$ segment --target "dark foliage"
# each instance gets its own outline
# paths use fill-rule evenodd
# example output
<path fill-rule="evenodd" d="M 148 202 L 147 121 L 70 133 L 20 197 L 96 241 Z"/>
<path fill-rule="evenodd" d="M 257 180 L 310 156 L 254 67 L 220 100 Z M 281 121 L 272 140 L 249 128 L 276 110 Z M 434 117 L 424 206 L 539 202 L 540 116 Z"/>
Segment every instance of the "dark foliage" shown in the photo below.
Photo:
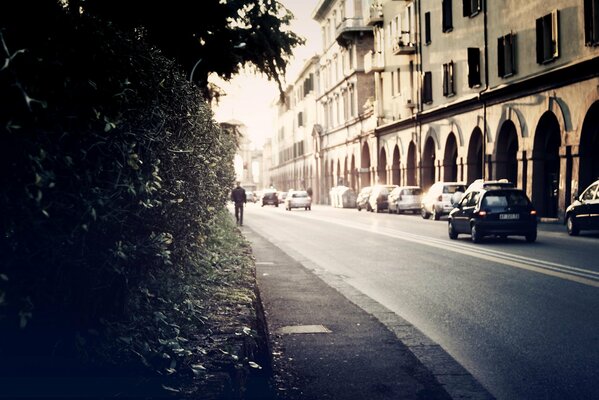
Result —
<path fill-rule="evenodd" d="M 202 88 L 206 88 L 208 74 L 213 72 L 227 79 L 238 72 L 240 68 L 247 64 L 253 65 L 259 72 L 276 81 L 283 93 L 282 82 L 288 60 L 294 47 L 303 43 L 303 39 L 287 29 L 293 15 L 276 0 L 173 0 L 166 2 L 150 2 L 142 0 L 88 0 L 74 1 L 70 0 L 71 9 L 76 13 L 80 6 L 84 13 L 90 13 L 111 21 L 128 30 L 143 27 L 150 41 L 164 51 L 167 55 L 176 59 L 185 69 L 188 77 L 193 72 L 193 78 Z"/>
<path fill-rule="evenodd" d="M 103 319 L 112 320 L 125 317 L 135 293 L 153 282 L 163 281 L 203 262 L 206 238 L 210 235 L 215 213 L 224 207 L 233 179 L 232 161 L 236 139 L 220 131 L 204 101 L 179 73 L 175 63 L 162 56 L 160 51 L 145 44 L 143 32 L 133 35 L 120 32 L 92 18 L 71 15 L 50 2 L 17 1 L 2 5 L 0 16 L 2 47 L 0 51 L 0 91 L 3 95 L 0 106 L 0 230 L 0 322 L 3 327 L 27 328 L 38 323 L 66 324 L 85 327 L 93 326 Z"/>

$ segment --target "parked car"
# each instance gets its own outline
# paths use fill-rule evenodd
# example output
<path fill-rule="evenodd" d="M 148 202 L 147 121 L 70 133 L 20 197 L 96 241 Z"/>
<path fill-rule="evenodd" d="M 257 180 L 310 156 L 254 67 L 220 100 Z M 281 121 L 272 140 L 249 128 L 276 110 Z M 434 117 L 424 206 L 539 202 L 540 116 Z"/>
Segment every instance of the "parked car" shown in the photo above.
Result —
<path fill-rule="evenodd" d="M 262 200 L 262 207 L 266 205 L 273 205 L 277 208 L 279 203 L 277 193 L 276 191 L 266 191 L 263 193 Z"/>
<path fill-rule="evenodd" d="M 441 216 L 449 214 L 453 208 L 452 197 L 455 199 L 454 195 L 459 192 L 464 193 L 466 189 L 465 184 L 461 182 L 438 182 L 433 184 L 427 192 L 422 198 L 421 211 L 422 218 L 427 219 L 432 215 L 435 220 L 439 220 Z"/>
<path fill-rule="evenodd" d="M 372 211 L 377 213 L 384 210 L 388 209 L 388 196 L 391 191 L 397 187 L 397 185 L 377 185 L 373 186 L 368 200 L 368 207 L 369 211 Z"/>
<path fill-rule="evenodd" d="M 494 235 L 505 237 L 512 235 L 524 236 L 527 242 L 534 242 L 537 237 L 537 214 L 531 202 L 523 190 L 512 188 L 505 188 L 501 189 L 478 189 L 467 193 L 450 213 L 448 219 L 448 234 L 451 239 L 456 239 L 460 233 L 466 233 L 471 235 L 471 240 L 475 243 L 479 243 L 485 236 Z"/>
<path fill-rule="evenodd" d="M 361 211 L 361 209 L 365 209 L 369 211 L 368 207 L 369 207 L 368 201 L 372 190 L 372 187 L 368 186 L 362 188 L 359 193 L 356 200 L 356 207 L 358 211 Z"/>
<path fill-rule="evenodd" d="M 308 195 L 307 191 L 301 190 L 290 190 L 287 194 L 284 204 L 285 204 L 285 209 L 290 211 L 294 208 L 303 208 L 306 210 L 311 210 L 311 205 L 312 201 L 310 196 Z"/>
<path fill-rule="evenodd" d="M 283 204 L 284 203 L 288 192 L 283 192 L 281 191 L 277 193 L 278 199 L 279 204 Z"/>
<path fill-rule="evenodd" d="M 246 196 L 247 202 L 250 202 L 255 203 L 256 201 L 255 193 L 251 191 L 246 191 Z"/>
<path fill-rule="evenodd" d="M 421 208 L 422 196 L 422 189 L 417 186 L 398 186 L 390 192 L 388 199 L 388 212 L 402 213 L 409 211 L 415 213 L 419 212 Z"/>
<path fill-rule="evenodd" d="M 599 230 L 599 179 L 587 187 L 566 210 L 565 219 L 567 231 L 569 235 L 575 236 L 579 234 L 581 230 Z"/>

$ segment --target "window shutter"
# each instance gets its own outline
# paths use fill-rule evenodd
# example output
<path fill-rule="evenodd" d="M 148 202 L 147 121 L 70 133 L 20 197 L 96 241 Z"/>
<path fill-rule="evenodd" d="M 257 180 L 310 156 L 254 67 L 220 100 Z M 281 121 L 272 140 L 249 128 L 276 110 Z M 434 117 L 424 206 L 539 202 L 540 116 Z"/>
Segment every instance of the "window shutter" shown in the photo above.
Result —
<path fill-rule="evenodd" d="M 432 42 L 431 37 L 431 16 L 430 12 L 426 12 L 425 15 L 425 42 L 426 44 L 430 44 Z"/>
<path fill-rule="evenodd" d="M 501 38 L 498 38 L 497 46 L 498 52 L 497 50 L 498 70 L 498 75 L 499 77 L 503 77 L 506 75 L 505 70 L 505 56 L 504 58 L 505 50 L 505 42 L 504 44 L 505 38 L 503 37 L 499 37 Z"/>
<path fill-rule="evenodd" d="M 448 64 L 443 64 L 443 96 L 448 96 L 449 92 L 449 71 Z"/>
<path fill-rule="evenodd" d="M 480 68 L 480 48 L 467 48 L 468 56 L 468 84 L 470 88 L 479 86 L 481 85 Z"/>
<path fill-rule="evenodd" d="M 505 56 L 506 64 L 505 69 L 506 75 L 511 75 L 515 74 L 516 70 L 515 65 L 515 34 L 511 33 L 507 35 L 505 40 L 506 44 L 505 49 Z"/>
<path fill-rule="evenodd" d="M 469 17 L 472 13 L 472 5 L 471 0 L 463 0 L 463 17 Z"/>
<path fill-rule="evenodd" d="M 452 1 L 450 0 L 443 0 L 442 5 L 442 9 L 443 13 L 442 18 L 442 28 L 443 32 L 449 32 L 453 29 L 452 22 Z"/>
<path fill-rule="evenodd" d="M 552 55 L 552 59 L 559 58 L 559 10 L 553 10 L 551 14 L 551 41 L 552 47 L 551 46 Z"/>
<path fill-rule="evenodd" d="M 451 95 L 455 95 L 455 88 L 454 69 L 454 65 L 453 61 L 451 61 L 448 66 L 448 76 L 449 80 L 448 89 L 448 93 Z"/>
<path fill-rule="evenodd" d="M 589 12 L 591 15 L 591 43 L 596 46 L 599 42 L 599 0 L 592 0 L 592 7 L 590 7 Z"/>
<path fill-rule="evenodd" d="M 424 73 L 423 82 L 423 91 L 422 95 L 423 103 L 427 104 L 432 103 L 433 99 L 432 98 L 432 74 L 430 71 Z"/>
<path fill-rule="evenodd" d="M 544 46 L 543 23 L 543 18 L 538 18 L 536 21 L 536 47 L 537 63 L 542 64 L 544 60 Z"/>

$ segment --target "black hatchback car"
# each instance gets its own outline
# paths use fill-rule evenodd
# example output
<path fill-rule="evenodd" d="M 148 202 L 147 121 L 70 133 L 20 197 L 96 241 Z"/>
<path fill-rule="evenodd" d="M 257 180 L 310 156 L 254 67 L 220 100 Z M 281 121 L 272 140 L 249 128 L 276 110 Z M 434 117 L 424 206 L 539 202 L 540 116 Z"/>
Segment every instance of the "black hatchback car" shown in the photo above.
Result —
<path fill-rule="evenodd" d="M 535 242 L 537 235 L 537 213 L 524 191 L 513 188 L 503 188 L 490 190 L 482 189 L 472 191 L 466 194 L 449 214 L 448 225 L 448 234 L 451 239 L 456 239 L 460 233 L 470 234 L 473 242 L 479 243 L 483 237 L 492 235 L 503 237 L 515 235 L 524 236 L 527 242 Z"/>
<path fill-rule="evenodd" d="M 573 236 L 578 235 L 581 230 L 599 230 L 599 180 L 594 182 L 586 189 L 576 199 L 566 210 L 565 220 L 568 233 Z"/>
<path fill-rule="evenodd" d="M 262 197 L 262 208 L 266 205 L 273 205 L 278 208 L 279 202 L 278 196 L 276 191 L 269 191 L 264 193 Z"/>

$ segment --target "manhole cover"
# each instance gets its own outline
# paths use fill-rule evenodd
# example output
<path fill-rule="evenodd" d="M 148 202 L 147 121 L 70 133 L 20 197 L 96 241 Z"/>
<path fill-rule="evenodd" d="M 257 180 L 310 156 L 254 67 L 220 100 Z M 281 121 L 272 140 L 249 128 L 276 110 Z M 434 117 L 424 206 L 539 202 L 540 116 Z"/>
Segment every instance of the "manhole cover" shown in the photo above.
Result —
<path fill-rule="evenodd" d="M 286 326 L 281 328 L 277 330 L 277 333 L 282 334 L 299 334 L 322 333 L 331 333 L 332 331 L 322 325 L 298 325 L 296 326 Z"/>

